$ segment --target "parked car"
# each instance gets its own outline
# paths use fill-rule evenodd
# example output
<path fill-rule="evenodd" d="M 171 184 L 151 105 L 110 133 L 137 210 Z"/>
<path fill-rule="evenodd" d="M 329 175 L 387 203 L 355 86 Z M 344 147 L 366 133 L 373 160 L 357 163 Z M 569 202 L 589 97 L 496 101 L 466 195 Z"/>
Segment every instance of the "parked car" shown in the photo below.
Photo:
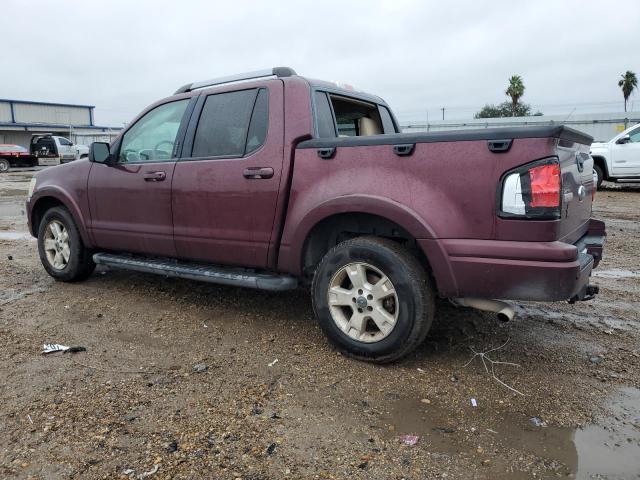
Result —
<path fill-rule="evenodd" d="M 0 144 L 0 173 L 8 172 L 11 167 L 32 167 L 37 165 L 37 159 L 29 153 L 29 152 L 25 147 L 14 144 Z"/>
<path fill-rule="evenodd" d="M 30 232 L 38 238 L 38 249 L 43 266 L 54 279 L 71 282 L 87 278 L 97 265 L 279 292 L 310 284 L 313 309 L 321 327 L 336 348 L 359 359 L 388 363 L 407 354 L 423 341 L 434 318 L 436 297 L 495 312 L 504 320 L 513 317 L 513 308 L 501 300 L 572 301 L 591 299 L 598 291 L 588 280 L 601 258 L 605 236 L 604 223 L 590 218 L 595 187 L 589 135 L 561 126 L 401 134 L 393 114 L 382 98 L 299 76 L 287 67 L 185 85 L 173 95 L 149 106 L 111 143 L 93 143 L 88 159 L 38 172 L 31 185 L 27 205 Z"/>
<path fill-rule="evenodd" d="M 630 180 L 635 179 L 640 180 L 640 124 L 631 127 L 625 130 L 607 142 L 593 142 L 590 153 L 594 160 L 594 170 L 597 176 L 597 185 L 600 186 L 603 180 L 615 181 L 622 180 Z"/>
<path fill-rule="evenodd" d="M 76 154 L 76 159 L 88 158 L 89 151 L 89 147 L 85 145 L 75 144 Z"/>
<path fill-rule="evenodd" d="M 78 153 L 73 143 L 67 138 L 53 135 L 48 132 L 43 134 L 34 134 L 31 139 L 30 148 L 31 153 L 37 157 L 40 165 L 52 166 L 76 160 Z"/>

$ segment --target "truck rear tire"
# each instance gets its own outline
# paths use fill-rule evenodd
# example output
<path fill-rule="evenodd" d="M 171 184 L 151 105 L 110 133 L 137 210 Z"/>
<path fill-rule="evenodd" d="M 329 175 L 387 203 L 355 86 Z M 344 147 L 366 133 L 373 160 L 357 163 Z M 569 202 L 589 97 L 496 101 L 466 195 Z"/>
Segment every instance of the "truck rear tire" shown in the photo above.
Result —
<path fill-rule="evenodd" d="M 601 185 L 604 178 L 604 176 L 602 168 L 598 165 L 594 164 L 593 168 L 595 173 L 596 173 L 597 179 L 597 183 L 596 188 L 600 188 Z"/>
<path fill-rule="evenodd" d="M 95 267 L 90 250 L 85 247 L 75 222 L 67 209 L 63 207 L 53 207 L 45 212 L 39 225 L 38 234 L 38 250 L 41 261 L 48 274 L 57 280 L 67 282 L 72 282 L 84 280 L 94 271 Z"/>
<path fill-rule="evenodd" d="M 4 173 L 8 172 L 10 168 L 10 164 L 9 161 L 3 158 L 0 158 L 0 173 Z"/>
<path fill-rule="evenodd" d="M 435 298 L 434 289 L 428 275 L 418 260 L 406 249 L 397 243 L 387 239 L 375 237 L 359 237 L 341 243 L 329 251 L 319 264 L 312 283 L 312 300 L 315 314 L 323 331 L 333 345 L 345 355 L 361 360 L 379 363 L 388 363 L 402 358 L 423 342 L 432 323 L 435 311 Z"/>

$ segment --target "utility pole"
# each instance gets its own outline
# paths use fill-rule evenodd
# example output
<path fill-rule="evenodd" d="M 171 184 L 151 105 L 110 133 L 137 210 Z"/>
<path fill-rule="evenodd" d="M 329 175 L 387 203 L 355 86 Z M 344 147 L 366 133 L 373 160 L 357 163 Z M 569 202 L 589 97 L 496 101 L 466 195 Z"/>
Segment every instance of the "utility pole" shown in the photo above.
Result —
<path fill-rule="evenodd" d="M 445 108 L 443 107 L 441 108 L 442 114 L 442 119 L 444 122 L 445 116 Z"/>

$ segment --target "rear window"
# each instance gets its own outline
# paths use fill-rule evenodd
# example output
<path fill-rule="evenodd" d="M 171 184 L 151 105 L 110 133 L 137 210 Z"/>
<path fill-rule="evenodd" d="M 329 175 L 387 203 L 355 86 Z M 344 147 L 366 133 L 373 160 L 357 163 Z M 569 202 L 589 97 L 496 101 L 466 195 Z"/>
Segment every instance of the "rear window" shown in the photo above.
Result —
<path fill-rule="evenodd" d="M 382 124 L 378 109 L 376 104 L 371 103 L 356 99 L 330 94 L 329 96 L 334 110 L 338 132 L 338 136 L 342 137 L 351 136 L 366 136 L 382 134 L 383 132 Z"/>
<path fill-rule="evenodd" d="M 385 133 L 397 133 L 389 112 L 386 108 L 373 103 L 358 99 L 335 94 L 317 91 L 315 95 L 316 117 L 317 133 L 319 138 L 363 136 L 379 135 Z"/>
<path fill-rule="evenodd" d="M 192 151 L 192 157 L 203 157 L 240 156 L 244 155 L 247 144 L 247 137 L 251 115 L 255 102 L 257 93 L 256 89 L 208 95 L 202 110 L 196 131 Z M 252 148 L 257 148 L 264 140 L 266 125 L 259 126 L 258 121 L 254 127 L 254 137 L 251 141 Z M 264 116 L 265 108 L 261 107 Z"/>

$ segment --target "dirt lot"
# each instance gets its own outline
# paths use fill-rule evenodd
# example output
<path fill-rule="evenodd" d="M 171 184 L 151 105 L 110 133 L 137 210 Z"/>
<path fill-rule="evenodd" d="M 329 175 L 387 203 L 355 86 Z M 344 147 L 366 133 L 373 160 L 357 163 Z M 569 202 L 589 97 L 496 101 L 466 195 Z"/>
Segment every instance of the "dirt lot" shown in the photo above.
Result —
<path fill-rule="evenodd" d="M 328 478 L 413 479 L 428 478 L 640 478 L 640 263 L 640 186 L 611 186 L 596 196 L 595 216 L 607 222 L 609 234 L 605 257 L 593 281 L 602 288 L 596 300 L 575 305 L 517 303 L 518 317 L 504 325 L 490 315 L 440 304 L 437 321 L 426 343 L 410 358 L 390 366 L 374 366 L 344 358 L 329 347 L 313 319 L 308 292 L 273 294 L 100 269 L 84 284 L 54 283 L 40 266 L 35 243 L 26 233 L 23 204 L 31 172 L 16 172 L 0 176 L 0 387 L 0 478 L 210 478 L 233 479 Z M 521 366 L 495 364 L 496 377 L 525 395 L 519 395 L 488 375 L 479 356 L 466 366 L 475 351 L 486 351 L 507 343 L 488 357 Z M 85 346 L 86 353 L 41 355 L 42 345 L 49 342 Z M 415 445 L 405 445 L 400 436 L 408 434 L 420 436 Z"/>

